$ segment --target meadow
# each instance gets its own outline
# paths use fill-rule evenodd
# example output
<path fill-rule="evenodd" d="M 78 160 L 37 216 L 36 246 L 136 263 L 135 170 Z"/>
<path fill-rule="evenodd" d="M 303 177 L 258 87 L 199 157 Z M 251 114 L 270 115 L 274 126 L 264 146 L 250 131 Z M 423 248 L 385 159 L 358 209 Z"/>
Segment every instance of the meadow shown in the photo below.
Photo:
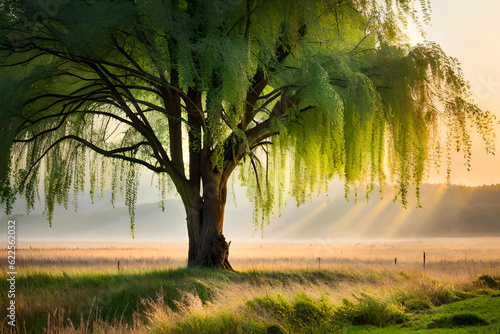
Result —
<path fill-rule="evenodd" d="M 285 243 L 254 243 L 234 242 L 230 249 L 230 257 L 236 273 L 186 268 L 186 243 L 155 244 L 105 243 L 21 243 L 17 256 L 18 273 L 16 297 L 18 333 L 366 333 L 403 333 L 416 331 L 434 333 L 500 333 L 500 240 L 493 238 L 411 241 L 353 241 Z M 4 269 L 0 275 L 1 307 L 0 314 L 5 320 L 7 281 Z M 4 320 L 1 333 L 10 333 L 10 329 Z M 0 261 L 6 263 L 6 249 L 1 252 Z M 425 269 L 423 265 L 423 251 L 426 255 Z"/>

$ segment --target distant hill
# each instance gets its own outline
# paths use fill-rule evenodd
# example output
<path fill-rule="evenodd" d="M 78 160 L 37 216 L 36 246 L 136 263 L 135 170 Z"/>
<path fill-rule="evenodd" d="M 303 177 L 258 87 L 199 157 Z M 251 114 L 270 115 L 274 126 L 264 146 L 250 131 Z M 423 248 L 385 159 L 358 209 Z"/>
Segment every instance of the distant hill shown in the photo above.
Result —
<path fill-rule="evenodd" d="M 343 197 L 343 189 L 336 189 L 325 196 L 314 198 L 312 202 L 298 208 L 294 206 L 291 199 L 288 207 L 283 209 L 280 217 L 275 217 L 269 226 L 255 229 L 252 223 L 252 206 L 240 196 L 237 209 L 229 202 L 226 211 L 225 235 L 230 240 L 252 239 L 259 240 L 263 231 L 264 240 L 345 239 L 349 238 L 372 239 L 404 238 L 500 236 L 500 185 L 477 187 L 469 187 L 450 185 L 423 185 L 421 190 L 422 208 L 415 208 L 416 200 L 413 196 L 407 209 L 402 208 L 400 203 L 393 203 L 390 189 L 382 201 L 378 196 L 378 190 L 374 191 L 368 204 L 364 194 L 360 194 L 356 204 L 351 196 L 349 203 Z M 113 208 L 109 205 L 101 205 L 94 210 L 88 210 L 82 213 L 58 210 L 51 229 L 43 215 L 14 215 L 18 222 L 18 239 L 26 241 L 47 241 L 51 240 L 82 241 L 92 240 L 101 241 L 132 241 L 127 208 L 123 207 Z M 136 238 L 137 242 L 150 240 L 161 241 L 187 240 L 187 235 L 184 210 L 179 199 L 166 200 L 166 210 L 162 213 L 157 203 L 139 204 L 136 211 Z"/>

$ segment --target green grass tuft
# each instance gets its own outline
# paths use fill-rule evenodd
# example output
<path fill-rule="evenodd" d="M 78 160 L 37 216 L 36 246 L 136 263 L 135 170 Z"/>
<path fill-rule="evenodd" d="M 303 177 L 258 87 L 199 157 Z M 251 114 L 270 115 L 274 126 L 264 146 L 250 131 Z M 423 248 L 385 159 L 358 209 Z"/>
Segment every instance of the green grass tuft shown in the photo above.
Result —
<path fill-rule="evenodd" d="M 355 297 L 358 303 L 354 303 L 344 299 L 341 307 L 336 312 L 337 317 L 346 322 L 356 325 L 372 325 L 380 327 L 385 327 L 394 324 L 400 324 L 406 321 L 408 317 L 401 307 L 395 305 L 392 301 L 380 300 L 366 294 L 362 293 L 360 297 Z"/>
<path fill-rule="evenodd" d="M 480 275 L 475 283 L 478 285 L 492 289 L 495 289 L 500 290 L 500 276 L 486 275 Z"/>
<path fill-rule="evenodd" d="M 402 303 L 404 307 L 406 312 L 422 311 L 431 309 L 434 306 L 428 298 L 421 299 L 417 298 L 412 298 L 414 299 L 409 299 Z"/>
<path fill-rule="evenodd" d="M 489 324 L 488 322 L 476 313 L 458 313 L 460 314 L 449 315 L 445 315 L 437 318 L 432 321 L 427 327 L 428 329 L 441 328 L 450 328 L 472 326 L 484 326 Z"/>

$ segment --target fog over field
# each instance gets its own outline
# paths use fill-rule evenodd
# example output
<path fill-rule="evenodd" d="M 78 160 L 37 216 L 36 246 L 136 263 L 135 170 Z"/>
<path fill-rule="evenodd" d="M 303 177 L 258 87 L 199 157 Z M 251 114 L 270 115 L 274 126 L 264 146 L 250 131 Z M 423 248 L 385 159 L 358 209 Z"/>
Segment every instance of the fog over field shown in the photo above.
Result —
<path fill-rule="evenodd" d="M 392 203 L 393 195 L 389 186 L 384 189 L 384 197 L 381 201 L 377 188 L 371 195 L 367 204 L 364 192 L 359 193 L 356 203 L 352 193 L 348 202 L 343 197 L 343 187 L 338 186 L 331 190 L 327 196 L 313 197 L 312 202 L 297 208 L 293 199 L 289 200 L 287 208 L 283 208 L 281 216 L 276 213 L 270 224 L 262 228 L 252 224 L 252 207 L 243 194 L 238 194 L 237 208 L 229 198 L 226 213 L 225 234 L 229 240 L 278 241 L 357 239 L 386 239 L 401 238 L 405 239 L 463 237 L 475 237 L 500 236 L 500 185 L 477 187 L 442 185 L 424 185 L 421 190 L 422 208 L 416 208 L 417 203 L 413 193 L 407 209 L 401 207 L 400 202 Z M 136 240 L 131 239 L 128 211 L 124 206 L 112 208 L 108 200 L 104 198 L 93 205 L 81 204 L 78 213 L 71 207 L 66 211 L 60 207 L 56 214 L 51 228 L 42 213 L 38 213 L 27 216 L 20 214 L 14 216 L 18 222 L 18 236 L 21 241 L 110 241 L 133 242 L 158 241 L 162 242 L 187 240 L 185 214 L 179 198 L 167 199 L 165 213 L 160 210 L 158 203 L 143 203 L 138 205 L 136 216 Z M 16 212 L 23 212 L 20 202 Z"/>

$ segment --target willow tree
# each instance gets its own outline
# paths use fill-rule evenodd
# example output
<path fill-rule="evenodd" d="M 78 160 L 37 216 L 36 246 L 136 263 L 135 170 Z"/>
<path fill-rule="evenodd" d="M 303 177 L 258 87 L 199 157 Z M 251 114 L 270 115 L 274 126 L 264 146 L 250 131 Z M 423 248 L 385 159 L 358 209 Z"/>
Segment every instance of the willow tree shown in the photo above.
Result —
<path fill-rule="evenodd" d="M 227 243 L 223 235 L 223 219 L 229 178 L 238 166 L 240 180 L 255 203 L 255 223 L 264 221 L 291 196 L 300 204 L 317 191 L 323 191 L 334 177 L 344 178 L 347 189 L 384 183 L 389 176 L 397 186 L 399 197 L 404 206 L 410 184 L 421 185 L 431 165 L 454 149 L 463 149 L 470 163 L 469 125 L 474 125 L 483 136 L 487 150 L 493 150 L 491 116 L 468 100 L 468 87 L 456 61 L 431 42 L 413 46 L 403 44 L 406 23 L 425 24 L 429 18 L 429 1 L 417 1 L 417 9 L 410 0 L 334 0 L 296 1 L 274 0 L 186 0 L 100 1 L 82 0 L 64 1 L 4 1 L 0 4 L 2 37 L 0 42 L 2 135 L 2 199 L 9 211 L 16 196 L 25 196 L 29 213 L 42 190 L 49 222 L 56 204 L 68 206 L 85 188 L 85 179 L 89 177 L 91 198 L 110 185 L 112 204 L 121 191 L 130 210 L 132 234 L 139 173 L 144 167 L 156 173 L 162 199 L 170 183 L 179 194 L 186 211 L 189 245 L 188 264 L 230 269 Z"/>

